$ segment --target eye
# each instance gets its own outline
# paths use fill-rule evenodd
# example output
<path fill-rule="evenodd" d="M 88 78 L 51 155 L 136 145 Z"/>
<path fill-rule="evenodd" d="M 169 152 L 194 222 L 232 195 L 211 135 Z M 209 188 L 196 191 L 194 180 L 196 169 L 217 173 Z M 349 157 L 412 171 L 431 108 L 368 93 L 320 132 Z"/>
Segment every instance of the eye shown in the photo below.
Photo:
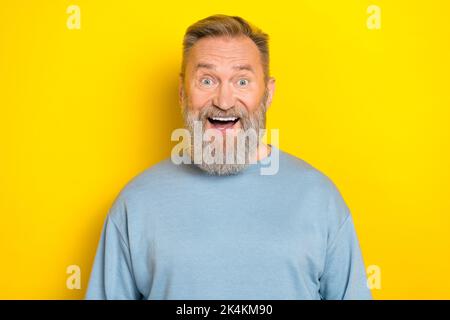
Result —
<path fill-rule="evenodd" d="M 203 86 L 205 86 L 209 87 L 213 85 L 213 80 L 210 78 L 202 78 L 200 81 Z"/>
<path fill-rule="evenodd" d="M 238 81 L 238 85 L 241 87 L 244 87 L 248 85 L 249 81 L 250 80 L 245 79 L 241 79 Z"/>

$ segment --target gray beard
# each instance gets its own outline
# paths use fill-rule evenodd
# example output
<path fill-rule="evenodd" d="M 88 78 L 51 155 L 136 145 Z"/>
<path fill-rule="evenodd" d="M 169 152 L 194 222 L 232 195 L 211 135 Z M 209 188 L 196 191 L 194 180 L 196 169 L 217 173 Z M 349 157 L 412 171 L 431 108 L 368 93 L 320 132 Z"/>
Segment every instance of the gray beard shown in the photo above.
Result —
<path fill-rule="evenodd" d="M 256 143 L 250 143 L 249 139 L 245 138 L 245 155 L 242 160 L 242 154 L 239 154 L 236 140 L 231 144 L 234 149 L 232 163 L 225 163 L 225 159 L 219 163 L 206 163 L 201 156 L 201 163 L 194 163 L 194 139 L 191 138 L 191 145 L 188 151 L 192 161 L 197 167 L 211 175 L 217 175 L 221 176 L 228 175 L 234 175 L 239 173 L 250 165 L 250 159 L 255 157 L 262 137 L 262 131 L 266 125 L 266 109 L 267 92 L 266 92 L 257 110 L 250 114 L 245 107 L 236 108 L 232 108 L 226 111 L 221 110 L 214 106 L 204 107 L 199 113 L 197 117 L 186 104 L 182 106 L 182 110 L 185 126 L 189 131 L 192 137 L 194 137 L 194 121 L 201 121 L 202 125 L 202 137 L 206 130 L 207 118 L 213 116 L 236 116 L 240 118 L 241 128 L 245 133 L 248 130 L 254 130 L 257 135 Z M 211 150 L 211 142 L 202 140 L 202 154 L 209 153 L 214 155 L 214 150 Z M 228 149 L 225 148 L 226 137 L 224 135 L 224 156 L 226 156 Z"/>

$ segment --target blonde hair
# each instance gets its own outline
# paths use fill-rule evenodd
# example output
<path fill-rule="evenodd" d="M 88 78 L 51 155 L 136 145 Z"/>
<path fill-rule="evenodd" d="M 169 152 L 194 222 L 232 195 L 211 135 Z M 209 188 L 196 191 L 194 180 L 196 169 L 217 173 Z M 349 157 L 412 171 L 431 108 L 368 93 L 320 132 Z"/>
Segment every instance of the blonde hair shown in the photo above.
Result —
<path fill-rule="evenodd" d="M 198 21 L 187 28 L 184 36 L 183 43 L 182 70 L 180 74 L 184 79 L 187 58 L 190 50 L 197 41 L 205 37 L 218 37 L 223 36 L 232 37 L 247 36 L 253 41 L 259 50 L 266 83 L 269 78 L 269 60 L 268 35 L 242 18 L 237 16 L 231 16 L 220 14 L 216 14 Z"/>

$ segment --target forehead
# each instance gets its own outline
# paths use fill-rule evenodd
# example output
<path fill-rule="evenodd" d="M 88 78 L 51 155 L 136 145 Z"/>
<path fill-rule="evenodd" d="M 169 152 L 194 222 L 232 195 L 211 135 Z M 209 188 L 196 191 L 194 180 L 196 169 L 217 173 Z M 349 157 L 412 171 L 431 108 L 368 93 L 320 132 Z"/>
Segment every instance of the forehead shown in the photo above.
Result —
<path fill-rule="evenodd" d="M 242 64 L 249 65 L 256 71 L 261 68 L 260 54 L 257 45 L 249 38 L 244 36 L 238 37 L 227 37 L 205 37 L 196 42 L 190 51 L 187 63 L 187 67 L 194 68 L 200 64 L 210 64 L 216 66 L 216 67 L 242 65 Z"/>

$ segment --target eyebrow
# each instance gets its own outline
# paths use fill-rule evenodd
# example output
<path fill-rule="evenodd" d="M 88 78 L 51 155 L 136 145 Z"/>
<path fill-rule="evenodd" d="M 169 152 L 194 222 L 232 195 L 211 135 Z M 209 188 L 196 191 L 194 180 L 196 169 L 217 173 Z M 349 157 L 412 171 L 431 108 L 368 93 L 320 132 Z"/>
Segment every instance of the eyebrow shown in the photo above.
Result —
<path fill-rule="evenodd" d="M 232 67 L 232 68 L 236 70 L 246 70 L 251 72 L 254 73 L 254 71 L 253 67 L 249 64 L 239 64 Z M 201 68 L 210 69 L 216 69 L 216 67 L 214 64 L 206 63 L 198 63 L 195 68 L 195 70 L 197 70 Z"/>

